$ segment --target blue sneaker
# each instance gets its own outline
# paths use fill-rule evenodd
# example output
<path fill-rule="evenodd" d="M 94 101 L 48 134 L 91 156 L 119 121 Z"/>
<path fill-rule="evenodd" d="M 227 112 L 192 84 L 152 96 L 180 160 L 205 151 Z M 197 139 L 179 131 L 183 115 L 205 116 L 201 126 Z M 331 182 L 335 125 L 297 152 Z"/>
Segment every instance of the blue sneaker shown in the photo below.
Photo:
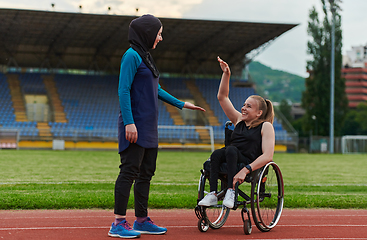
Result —
<path fill-rule="evenodd" d="M 108 235 L 112 237 L 127 238 L 137 238 L 141 236 L 141 234 L 133 230 L 129 224 L 126 220 L 121 221 L 116 227 L 114 223 L 112 223 L 111 227 L 108 233 Z"/>
<path fill-rule="evenodd" d="M 146 221 L 142 223 L 135 221 L 133 226 L 133 230 L 142 234 L 163 234 L 167 232 L 167 228 L 160 227 L 154 224 L 152 220 L 148 217 Z"/>

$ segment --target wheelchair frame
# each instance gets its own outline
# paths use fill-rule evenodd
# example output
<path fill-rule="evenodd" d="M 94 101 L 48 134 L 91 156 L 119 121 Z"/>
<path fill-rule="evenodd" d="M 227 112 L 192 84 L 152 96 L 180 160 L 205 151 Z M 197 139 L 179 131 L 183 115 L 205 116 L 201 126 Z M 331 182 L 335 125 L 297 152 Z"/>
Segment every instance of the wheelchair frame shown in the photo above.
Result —
<path fill-rule="evenodd" d="M 280 218 L 283 209 L 284 199 L 284 185 L 282 175 L 279 166 L 274 162 L 269 162 L 268 164 L 246 176 L 245 182 L 250 183 L 251 185 L 251 190 L 249 195 L 242 191 L 237 183 L 235 187 L 235 201 L 233 211 L 242 206 L 241 215 L 243 222 L 243 229 L 245 234 L 247 235 L 251 234 L 252 226 L 250 212 L 246 206 L 250 203 L 252 218 L 257 228 L 263 232 L 267 232 L 276 226 Z M 229 215 L 230 209 L 219 203 L 217 205 L 206 207 L 197 205 L 195 208 L 195 213 L 198 219 L 198 230 L 205 233 L 209 228 L 218 229 L 224 225 Z M 210 173 L 204 169 L 201 169 L 201 174 L 199 182 L 197 203 L 203 198 L 206 192 L 205 189 L 205 185 L 209 185 Z M 226 193 L 227 185 L 227 175 L 222 173 L 218 176 L 221 183 L 221 191 L 218 192 L 218 201 L 222 201 Z M 225 127 L 228 128 L 228 122 Z"/>

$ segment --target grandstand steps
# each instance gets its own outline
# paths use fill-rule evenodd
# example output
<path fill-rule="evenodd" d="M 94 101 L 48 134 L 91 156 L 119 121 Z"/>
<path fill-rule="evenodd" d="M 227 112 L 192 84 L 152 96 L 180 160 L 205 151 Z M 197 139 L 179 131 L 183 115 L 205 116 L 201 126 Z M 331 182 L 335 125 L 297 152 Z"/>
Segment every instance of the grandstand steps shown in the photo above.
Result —
<path fill-rule="evenodd" d="M 178 109 L 175 107 L 169 104 L 164 102 L 165 107 L 166 105 L 167 112 L 171 115 L 169 116 L 173 119 L 174 125 L 185 125 L 184 121 Z"/>
<path fill-rule="evenodd" d="M 196 129 L 196 132 L 198 132 L 199 136 L 201 142 L 206 142 L 204 143 L 209 142 L 210 144 L 210 135 L 208 130 L 206 129 Z"/>
<path fill-rule="evenodd" d="M 196 85 L 194 80 L 187 80 L 186 83 L 187 87 L 190 91 L 192 95 L 194 98 L 195 104 L 202 107 L 206 110 L 205 115 L 210 126 L 218 126 L 220 125 L 218 120 L 210 106 L 202 95 L 199 89 Z M 198 132 L 200 140 L 204 142 L 210 141 L 210 137 L 209 130 L 205 129 L 196 129 L 196 132 Z"/>
<path fill-rule="evenodd" d="M 196 85 L 194 80 L 187 80 L 186 83 L 187 87 L 190 91 L 193 96 L 194 96 L 195 104 L 204 108 L 206 111 L 207 120 L 208 120 L 210 126 L 220 126 L 218 119 L 215 115 L 209 104 L 207 103 L 205 99 L 202 95 L 199 89 Z"/>
<path fill-rule="evenodd" d="M 9 86 L 11 97 L 13 104 L 14 112 L 15 116 L 15 120 L 19 122 L 24 122 L 28 121 L 24 100 L 21 90 L 20 83 L 19 79 L 17 74 L 7 74 L 7 78 Z"/>
<path fill-rule="evenodd" d="M 49 75 L 44 75 L 42 76 L 44 84 L 48 93 L 49 98 L 50 102 L 50 106 L 53 111 L 54 118 L 54 122 L 66 123 L 67 121 L 63 106 L 59 96 L 53 76 Z"/>
<path fill-rule="evenodd" d="M 185 125 L 185 123 L 181 115 L 181 114 L 177 108 L 165 102 L 164 103 L 165 107 L 166 106 L 167 111 L 172 119 L 174 123 L 174 125 Z M 161 87 L 164 88 L 165 88 L 163 83 L 160 83 Z"/>
<path fill-rule="evenodd" d="M 52 135 L 50 129 L 51 129 L 47 122 L 38 122 L 37 124 L 37 128 L 39 131 L 39 136 L 42 138 L 40 139 L 45 139 L 52 138 Z"/>

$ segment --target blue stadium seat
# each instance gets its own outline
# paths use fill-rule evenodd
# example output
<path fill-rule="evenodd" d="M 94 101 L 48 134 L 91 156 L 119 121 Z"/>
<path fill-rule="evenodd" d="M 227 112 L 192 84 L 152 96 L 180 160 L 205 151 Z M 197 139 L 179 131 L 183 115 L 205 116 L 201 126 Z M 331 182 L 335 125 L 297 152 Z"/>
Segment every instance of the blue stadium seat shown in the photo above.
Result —
<path fill-rule="evenodd" d="M 110 137 L 117 138 L 117 121 L 119 110 L 119 102 L 117 93 L 118 85 L 118 75 L 88 75 L 66 74 L 56 74 L 54 78 L 58 93 L 66 114 L 67 123 L 48 122 L 51 129 L 51 133 L 56 137 L 70 137 L 79 136 Z M 0 88 L 0 125 L 13 128 L 23 129 L 20 135 L 29 136 L 37 136 L 38 132 L 36 123 L 16 123 L 9 89 L 5 74 L 0 73 L 0 85 L 5 87 Z M 220 106 L 216 96 L 220 79 L 197 79 L 195 82 L 203 96 L 218 119 L 221 126 L 214 126 L 214 137 L 216 141 L 220 141 L 224 140 L 224 124 L 228 120 Z M 26 93 L 47 93 L 41 75 L 38 73 L 19 74 L 22 91 Z M 193 98 L 186 86 L 184 78 L 169 78 L 165 77 L 160 79 L 161 84 L 170 93 L 180 99 Z M 164 129 L 159 129 L 159 138 L 178 141 L 183 137 L 199 141 L 199 134 L 194 130 L 182 130 L 168 131 Z M 245 99 L 249 96 L 255 94 L 254 88 L 236 87 L 230 85 L 230 97 L 236 109 L 240 109 Z M 158 101 L 159 114 L 158 119 L 158 125 L 175 125 L 171 117 L 162 101 Z M 284 139 L 286 135 L 281 124 L 276 120 L 274 124 L 277 139 Z"/>

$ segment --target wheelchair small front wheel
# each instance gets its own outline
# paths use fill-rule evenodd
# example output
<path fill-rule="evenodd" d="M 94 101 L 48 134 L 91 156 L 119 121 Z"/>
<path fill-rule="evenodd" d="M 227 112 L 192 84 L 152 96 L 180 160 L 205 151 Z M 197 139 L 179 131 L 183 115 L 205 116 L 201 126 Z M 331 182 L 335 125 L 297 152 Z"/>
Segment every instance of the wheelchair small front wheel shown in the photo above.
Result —
<path fill-rule="evenodd" d="M 256 180 L 252 183 L 251 194 L 251 206 L 252 214 L 255 224 L 260 231 L 266 232 L 271 230 L 278 222 L 280 218 L 283 208 L 284 198 L 284 185 L 282 175 L 280 169 L 276 163 L 270 162 L 265 166 L 255 179 Z"/>
<path fill-rule="evenodd" d="M 245 235 L 250 235 L 252 231 L 251 221 L 248 219 L 247 218 L 244 222 L 244 227 L 243 225 Z"/>
<path fill-rule="evenodd" d="M 204 220 L 206 219 L 201 218 L 200 220 L 199 218 L 198 224 L 198 228 L 200 232 L 206 232 L 209 228 L 209 224 Z"/>

